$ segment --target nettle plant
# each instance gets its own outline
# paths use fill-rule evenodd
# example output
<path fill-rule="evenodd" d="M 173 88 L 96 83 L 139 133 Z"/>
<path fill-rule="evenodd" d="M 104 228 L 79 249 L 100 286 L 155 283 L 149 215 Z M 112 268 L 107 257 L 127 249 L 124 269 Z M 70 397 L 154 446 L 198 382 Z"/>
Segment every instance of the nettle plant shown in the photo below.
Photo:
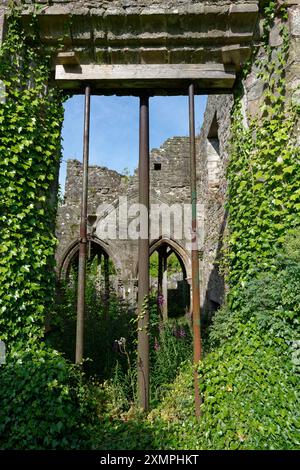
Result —
<path fill-rule="evenodd" d="M 53 233 L 56 210 L 55 192 L 61 153 L 61 130 L 63 119 L 63 97 L 57 89 L 48 87 L 50 72 L 50 54 L 37 46 L 36 23 L 33 14 L 31 28 L 32 36 L 29 40 L 23 32 L 18 11 L 12 10 L 8 20 L 8 30 L 0 50 L 0 77 L 6 89 L 5 102 L 0 104 L 0 287 L 0 338 L 6 342 L 9 348 L 13 342 L 34 340 L 42 336 L 46 306 L 51 306 L 55 289 L 54 261 L 54 252 L 56 243 Z"/>
<path fill-rule="evenodd" d="M 232 117 L 232 139 L 229 164 L 227 169 L 228 185 L 228 200 L 227 207 L 229 215 L 228 223 L 229 229 L 225 255 L 225 269 L 228 274 L 228 280 L 231 287 L 238 286 L 262 269 L 275 269 L 273 261 L 277 250 L 282 246 L 286 232 L 298 226 L 300 222 L 300 190 L 299 186 L 300 174 L 300 151 L 296 136 L 296 126 L 300 113 L 300 108 L 287 98 L 285 70 L 289 53 L 289 35 L 286 23 L 287 16 L 286 9 L 282 8 L 276 13 L 281 17 L 281 32 L 283 43 L 280 48 L 269 47 L 269 33 L 275 19 L 275 2 L 269 2 L 266 8 L 264 40 L 266 55 L 263 61 L 259 55 L 249 66 L 259 68 L 259 76 L 264 84 L 264 94 L 259 118 L 252 119 L 248 118 L 248 126 L 245 127 L 242 113 L 241 94 L 241 87 L 236 94 Z M 249 68 L 244 71 L 243 79 L 250 72 Z"/>

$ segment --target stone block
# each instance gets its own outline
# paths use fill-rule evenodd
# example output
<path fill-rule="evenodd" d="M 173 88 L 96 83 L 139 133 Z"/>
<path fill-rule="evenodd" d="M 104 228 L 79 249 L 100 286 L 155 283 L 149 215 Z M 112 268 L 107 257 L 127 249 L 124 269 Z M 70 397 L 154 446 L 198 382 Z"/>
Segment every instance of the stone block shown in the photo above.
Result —
<path fill-rule="evenodd" d="M 168 51 L 169 59 L 170 63 L 178 64 L 183 63 L 199 63 L 199 61 L 197 60 L 192 60 L 192 56 L 193 50 L 192 48 L 173 48 Z"/>
<path fill-rule="evenodd" d="M 287 74 L 288 90 L 290 95 L 295 95 L 295 100 L 297 100 L 299 95 L 298 96 L 298 92 L 300 88 L 300 63 L 293 63 L 289 68 L 287 72 Z"/>
<path fill-rule="evenodd" d="M 113 48 L 109 47 L 107 51 L 108 62 L 106 63 L 115 64 L 128 64 L 139 63 L 139 55 L 140 53 L 138 49 L 120 48 Z"/>
<path fill-rule="evenodd" d="M 251 51 L 250 47 L 241 47 L 238 45 L 232 45 L 230 46 L 226 46 L 222 48 L 222 56 L 223 62 L 225 66 L 234 66 L 236 71 L 240 70 L 241 67 L 246 61 L 249 57 L 251 53 Z"/>
<path fill-rule="evenodd" d="M 298 89 L 295 90 L 292 94 L 292 103 L 297 106 L 300 106 L 300 83 Z"/>
<path fill-rule="evenodd" d="M 148 48 L 141 48 L 140 51 L 140 63 L 145 64 L 154 64 L 161 63 L 159 64 L 167 63 L 168 59 L 168 52 L 167 48 L 154 48 L 156 49 Z"/>
<path fill-rule="evenodd" d="M 248 89 L 247 92 L 247 97 L 248 101 L 255 101 L 261 98 L 262 95 L 264 90 L 264 84 L 262 80 L 256 78 Z"/>
<path fill-rule="evenodd" d="M 5 343 L 1 340 L 0 341 L 0 365 L 5 364 L 6 360 L 6 347 Z"/>
<path fill-rule="evenodd" d="M 59 52 L 57 56 L 56 64 L 67 65 L 75 65 L 79 64 L 79 60 L 77 54 L 76 56 L 75 52 Z"/>
<path fill-rule="evenodd" d="M 258 18 L 258 12 L 259 12 L 257 4 L 250 4 L 231 4 L 229 11 L 229 25 L 231 32 L 236 34 L 239 33 L 244 33 L 248 32 L 252 35 L 255 24 Z"/>
<path fill-rule="evenodd" d="M 293 39 L 290 43 L 289 62 L 289 64 L 294 63 L 299 63 L 300 61 L 300 37 L 298 38 L 293 38 Z"/>
<path fill-rule="evenodd" d="M 92 36 L 92 28 L 91 21 L 89 17 L 90 16 L 84 16 L 75 15 L 77 16 L 72 16 L 72 18 L 70 26 L 72 38 L 72 41 L 75 41 L 77 45 L 78 44 L 82 44 L 91 42 Z"/>
<path fill-rule="evenodd" d="M 67 4 L 59 5 L 56 4 L 49 6 L 43 11 L 43 15 L 58 16 L 65 15 L 70 15 L 68 14 L 72 13 L 72 6 Z"/>
<path fill-rule="evenodd" d="M 272 47 L 278 47 L 282 45 L 283 44 L 283 40 L 281 32 L 281 22 L 279 21 L 277 21 L 273 27 L 270 32 L 269 39 L 269 45 Z"/>
<path fill-rule="evenodd" d="M 294 8 L 289 11 L 289 22 L 291 35 L 296 37 L 300 37 L 300 8 Z"/>
<path fill-rule="evenodd" d="M 55 17 L 55 16 L 51 17 L 51 16 L 48 17 L 43 15 L 39 17 L 40 32 L 40 36 L 42 40 L 46 43 L 52 44 L 56 44 L 58 40 L 64 38 L 63 42 L 66 46 L 71 44 L 71 34 L 69 20 L 70 22 L 70 17 L 66 15 L 62 16 Z"/>

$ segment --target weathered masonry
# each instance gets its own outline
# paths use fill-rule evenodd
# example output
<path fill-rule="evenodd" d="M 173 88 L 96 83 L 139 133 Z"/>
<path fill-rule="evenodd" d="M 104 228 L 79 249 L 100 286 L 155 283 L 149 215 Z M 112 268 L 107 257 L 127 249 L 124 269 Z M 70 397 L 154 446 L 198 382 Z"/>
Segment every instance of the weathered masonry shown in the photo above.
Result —
<path fill-rule="evenodd" d="M 114 286 L 123 298 L 135 302 L 138 282 L 138 245 L 137 240 L 124 236 L 119 226 L 106 240 L 99 232 L 106 218 L 112 225 L 115 219 L 121 223 L 119 212 L 125 218 L 129 207 L 138 202 L 138 174 L 129 177 L 125 177 L 115 171 L 93 165 L 89 169 L 88 228 L 89 237 L 92 244 L 99 243 L 98 251 L 106 252 L 116 269 L 116 273 Z M 154 208 L 169 208 L 174 220 L 162 222 L 158 217 L 150 222 L 155 224 L 155 236 L 150 239 L 150 254 L 168 245 L 179 259 L 183 267 L 184 279 L 191 283 L 190 241 L 189 237 L 184 237 L 184 228 L 181 217 L 184 216 L 184 204 L 189 205 L 190 201 L 190 186 L 189 139 L 185 137 L 175 137 L 167 141 L 158 149 L 152 150 L 150 154 L 150 206 L 154 205 Z M 76 160 L 68 160 L 65 192 L 63 204 L 59 207 L 57 225 L 57 235 L 59 242 L 57 254 L 58 277 L 63 278 L 67 276 L 70 265 L 77 254 L 79 225 L 80 221 L 80 195 L 78 191 L 82 178 L 82 164 Z M 123 231 L 137 215 L 133 214 L 124 223 Z M 107 215 L 106 204 L 110 205 Z M 189 236 L 189 225 L 186 231 Z M 200 223 L 201 213 L 197 222 Z"/>
<path fill-rule="evenodd" d="M 226 214 L 224 208 L 226 188 L 225 168 L 228 160 L 229 112 L 232 102 L 231 95 L 235 87 L 239 73 L 255 48 L 264 57 L 260 12 L 266 2 L 255 0 L 233 1 L 223 0 L 189 1 L 177 0 L 53 1 L 38 0 L 34 3 L 28 0 L 19 3 L 26 38 L 37 50 L 47 50 L 52 54 L 51 75 L 46 88 L 57 87 L 71 94 L 85 93 L 84 163 L 81 178 L 84 182 L 80 219 L 80 233 L 74 234 L 73 246 L 68 245 L 59 260 L 60 273 L 67 269 L 67 262 L 79 248 L 78 322 L 77 335 L 77 360 L 81 360 L 83 348 L 85 264 L 89 237 L 93 232 L 95 210 L 88 207 L 94 202 L 88 199 L 88 155 L 90 108 L 90 95 L 95 94 L 135 95 L 140 97 L 140 155 L 138 185 L 138 194 L 123 185 L 124 192 L 149 207 L 149 185 L 150 163 L 149 138 L 149 96 L 183 94 L 189 97 L 190 123 L 190 138 L 178 152 L 179 169 L 188 151 L 190 175 L 184 185 L 192 191 L 189 200 L 195 205 L 197 200 L 204 203 L 204 220 L 205 234 L 202 255 L 195 249 L 188 250 L 181 239 L 176 245 L 168 239 L 169 246 L 180 255 L 192 288 L 192 309 L 194 318 L 195 360 L 200 358 L 199 283 L 201 278 L 202 302 L 211 303 L 211 309 L 221 301 L 222 281 L 218 276 L 214 263 L 219 254 L 220 240 L 226 227 Z M 285 69 L 288 96 L 299 103 L 299 69 L 300 7 L 299 0 L 287 0 L 290 53 Z M 130 272 L 130 261 L 119 264 L 122 282 L 126 277 L 138 284 L 138 304 L 140 314 L 149 291 L 149 245 L 154 249 L 164 234 L 160 233 L 158 240 L 138 239 L 136 280 Z M 253 66 L 245 80 L 238 80 L 245 90 L 240 96 L 242 114 L 246 128 L 248 116 L 260 116 L 264 87 L 257 69 Z M 140 404 L 144 409 L 148 406 L 148 377 L 149 367 L 147 327 L 148 315 L 140 315 L 139 349 L 138 347 Z M 210 98 L 203 129 L 198 143 L 195 134 L 194 93 L 225 96 L 221 98 Z M 275 20 L 268 40 L 275 52 L 283 45 L 280 21 Z M 9 11 L 9 1 L 3 0 L 0 4 L 0 42 L 5 35 L 6 21 Z M 198 219 L 194 216 L 192 223 L 192 233 L 196 241 Z M 34 14 L 38 36 L 33 37 L 31 20 Z M 73 229 L 78 231 L 78 214 Z M 172 194 L 167 188 L 164 193 L 171 198 Z M 1 101 L 5 100 L 3 83 Z M 199 390 L 195 374 L 195 391 Z M 110 192 L 100 194 L 104 199 Z M 95 239 L 100 247 L 103 241 Z M 145 223 L 148 230 L 149 219 Z"/>
<path fill-rule="evenodd" d="M 154 94 L 172 94 L 185 93 L 190 80 L 195 80 L 197 91 L 204 93 L 218 91 L 231 90 L 235 80 L 236 73 L 249 57 L 258 14 L 258 1 L 223 1 L 209 0 L 201 2 L 195 1 L 155 1 L 141 0 L 91 1 L 87 2 L 75 0 L 55 1 L 49 5 L 47 1 L 40 0 L 35 3 L 28 1 L 24 2 L 23 20 L 29 36 L 31 15 L 34 11 L 38 18 L 40 39 L 45 47 L 62 46 L 58 55 L 54 57 L 53 68 L 55 83 L 75 93 L 82 90 L 82 84 L 87 81 L 93 85 L 93 93 L 138 94 L 138 89 L 145 89 Z M 2 1 L 1 17 L 5 11 L 6 1 Z"/>

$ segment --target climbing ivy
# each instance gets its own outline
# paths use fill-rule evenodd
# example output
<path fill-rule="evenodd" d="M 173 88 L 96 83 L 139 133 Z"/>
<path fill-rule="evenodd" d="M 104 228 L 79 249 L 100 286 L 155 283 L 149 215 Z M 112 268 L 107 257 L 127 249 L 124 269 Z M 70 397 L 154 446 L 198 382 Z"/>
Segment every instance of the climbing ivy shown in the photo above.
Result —
<path fill-rule="evenodd" d="M 299 187 L 300 171 L 300 150 L 296 140 L 295 126 L 299 117 L 299 107 L 287 99 L 285 69 L 289 52 L 289 36 L 286 24 L 287 14 L 285 8 L 280 8 L 276 14 L 275 2 L 269 2 L 265 8 L 265 31 L 264 36 L 266 57 L 263 61 L 259 53 L 251 66 L 259 70 L 259 76 L 264 85 L 264 94 L 260 111 L 260 117 L 254 118 L 247 117 L 248 125 L 244 124 L 241 95 L 242 80 L 249 72 L 249 68 L 245 71 L 240 83 L 240 87 L 235 97 L 232 115 L 232 133 L 230 157 L 227 173 L 229 183 L 227 208 L 229 215 L 228 221 L 229 231 L 226 248 L 225 261 L 229 284 L 233 287 L 239 285 L 254 275 L 257 270 L 268 268 L 272 269 L 274 256 L 283 241 L 287 231 L 299 225 L 300 205 L 300 191 Z M 281 20 L 281 34 L 283 43 L 280 48 L 269 47 L 269 33 L 277 15 Z"/>
<path fill-rule="evenodd" d="M 46 307 L 50 307 L 53 297 L 55 284 L 54 269 L 54 253 L 56 242 L 52 232 L 56 211 L 55 195 L 61 151 L 61 128 L 63 120 L 63 97 L 57 89 L 48 87 L 50 75 L 50 54 L 37 47 L 38 39 L 35 16 L 32 16 L 30 28 L 33 36 L 29 39 L 25 36 L 18 11 L 13 7 L 8 19 L 8 28 L 5 40 L 0 49 L 0 77 L 6 88 L 6 101 L 0 104 L 0 299 L 0 338 L 6 342 L 8 347 L 18 341 L 33 341 L 42 336 Z"/>

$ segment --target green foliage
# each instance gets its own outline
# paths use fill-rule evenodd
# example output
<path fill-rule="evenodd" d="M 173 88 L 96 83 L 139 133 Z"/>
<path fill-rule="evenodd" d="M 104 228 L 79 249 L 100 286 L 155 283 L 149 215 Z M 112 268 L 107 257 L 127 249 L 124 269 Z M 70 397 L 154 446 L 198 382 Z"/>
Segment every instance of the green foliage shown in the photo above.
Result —
<path fill-rule="evenodd" d="M 289 342 L 295 341 L 299 325 L 300 311 L 300 293 L 299 289 L 300 277 L 300 246 L 299 229 L 288 234 L 282 251 L 274 258 L 272 270 L 260 272 L 255 278 L 247 282 L 239 290 L 234 303 L 232 303 L 233 313 L 228 306 L 221 309 L 215 317 L 210 332 L 210 343 L 212 347 L 222 345 L 235 334 L 240 323 L 247 321 L 254 315 L 256 323 L 260 329 L 262 335 L 272 333 L 273 337 L 281 338 Z"/>
<path fill-rule="evenodd" d="M 0 366 L 0 449 L 66 449 L 89 448 L 91 444 L 92 428 L 98 422 L 98 416 L 104 412 L 105 392 L 98 386 L 90 382 L 87 387 L 83 374 L 77 367 L 70 364 L 57 352 L 49 350 L 41 345 L 38 349 L 26 349 L 22 351 L 14 351 L 9 354 L 5 365 Z"/>
<path fill-rule="evenodd" d="M 104 318 L 103 303 L 92 281 L 88 283 L 87 328 L 94 332 L 86 346 L 96 352 L 94 362 L 109 380 L 101 386 L 90 380 L 88 386 L 80 369 L 71 365 L 59 354 L 39 344 L 47 306 L 53 307 L 54 278 L 53 265 L 55 241 L 50 229 L 55 217 L 55 203 L 50 203 L 60 158 L 60 133 L 63 117 L 62 98 L 56 90 L 47 87 L 50 72 L 49 58 L 27 41 L 16 13 L 12 13 L 6 39 L 0 51 L 0 77 L 7 87 L 7 100 L 0 108 L 0 336 L 8 345 L 7 364 L 0 366 L 0 449 L 59 449 L 63 448 L 134 449 L 295 449 L 300 447 L 299 382 L 300 245 L 298 232 L 291 231 L 282 251 L 277 255 L 288 230 L 299 226 L 300 193 L 299 188 L 299 149 L 293 136 L 299 110 L 285 102 L 285 67 L 288 50 L 288 38 L 284 23 L 282 28 L 283 46 L 275 51 L 267 45 L 268 59 L 261 66 L 260 76 L 266 85 L 261 120 L 251 120 L 248 128 L 243 127 L 240 97 L 236 97 L 233 116 L 231 159 L 228 169 L 229 189 L 229 235 L 225 266 L 231 288 L 230 303 L 217 313 L 207 341 L 209 349 L 200 365 L 201 391 L 203 400 L 201 423 L 194 419 L 193 366 L 187 359 L 191 356 L 191 342 L 187 325 L 178 324 L 160 325 L 153 306 L 151 331 L 152 403 L 158 406 L 146 417 L 134 407 L 136 380 L 135 369 L 135 325 L 111 297 L 107 323 Z M 75 292 L 66 289 L 65 302 L 59 305 L 56 325 L 64 337 L 75 337 Z M 265 9 L 265 41 L 275 19 L 275 1 L 267 1 Z M 119 352 L 110 351 L 114 339 L 119 340 Z M 278 9 L 282 19 L 286 20 L 286 10 Z M 36 24 L 33 17 L 32 32 L 35 41 Z M 17 349 L 11 346 L 21 343 L 28 346 Z M 127 329 L 120 331 L 123 319 Z M 72 342 L 67 353 L 75 350 Z M 185 337 L 179 333 L 184 326 Z"/>
<path fill-rule="evenodd" d="M 153 430 L 151 424 L 145 420 L 145 416 L 140 412 L 135 409 L 131 409 L 127 414 L 120 415 L 120 414 L 113 415 L 109 414 L 105 415 L 100 427 L 95 429 L 94 436 L 93 449 L 100 450 L 150 450 L 155 449 L 154 444 Z"/>
<path fill-rule="evenodd" d="M 154 446 L 159 446 L 159 438 L 164 440 L 163 448 L 182 449 L 295 449 L 300 447 L 299 379 L 300 293 L 300 236 L 298 231 L 288 235 L 283 251 L 276 258 L 276 270 L 271 273 L 267 270 L 258 277 L 248 281 L 240 292 L 239 304 L 241 307 L 232 311 L 227 307 L 217 313 L 209 336 L 210 350 L 200 365 L 201 389 L 203 400 L 201 423 L 197 423 L 193 417 L 193 389 L 192 366 L 185 366 L 162 404 L 147 417 L 158 431 Z"/>
<path fill-rule="evenodd" d="M 215 351 L 208 354 L 206 358 L 200 366 L 201 378 L 201 389 L 203 400 L 201 423 L 197 423 L 193 416 L 192 369 L 188 369 L 181 374 L 158 410 L 149 417 L 158 430 L 156 443 L 157 449 L 161 442 L 164 449 L 203 449 L 207 450 L 262 449 L 296 449 L 300 446 L 299 423 L 299 396 L 297 392 L 298 377 L 294 374 L 290 357 L 290 353 L 285 345 L 272 341 L 271 336 L 262 337 L 259 328 L 255 323 L 247 322 L 247 325 L 240 325 L 235 335 Z"/>
<path fill-rule="evenodd" d="M 193 366 L 189 361 L 181 364 L 180 371 L 173 384 L 167 387 L 160 403 L 145 417 L 133 410 L 121 415 L 115 411 L 109 425 L 107 416 L 99 435 L 105 438 L 94 445 L 104 450 L 112 442 L 115 449 L 142 449 L 191 450 L 280 449 L 300 449 L 299 367 L 300 363 L 299 332 L 300 306 L 299 298 L 300 286 L 300 233 L 295 231 L 287 236 L 283 248 L 274 262 L 276 269 L 271 273 L 267 268 L 259 277 L 248 280 L 240 291 L 239 309 L 230 310 L 228 306 L 218 312 L 209 333 L 208 350 L 199 366 L 202 401 L 202 415 L 199 423 L 195 420 L 194 413 Z M 143 430 L 135 438 L 133 430 L 139 428 Z"/>
<path fill-rule="evenodd" d="M 182 267 L 181 269 L 180 263 L 176 255 L 173 252 L 168 258 L 168 274 L 173 274 L 182 272 Z M 150 276 L 153 278 L 157 278 L 158 274 L 158 252 L 156 251 L 151 255 L 150 260 Z"/>
<path fill-rule="evenodd" d="M 9 17 L 7 34 L 0 51 L 0 78 L 5 84 L 7 93 L 6 102 L 0 105 L 0 302 L 0 336 L 7 344 L 8 349 L 15 341 L 31 341 L 42 336 L 46 306 L 51 306 L 53 299 L 55 282 L 54 267 L 54 253 L 56 242 L 53 234 L 56 206 L 53 196 L 55 192 L 61 153 L 60 133 L 63 119 L 62 97 L 58 91 L 47 86 L 50 75 L 49 57 L 43 55 L 39 48 L 33 48 L 25 37 L 17 13 L 13 11 Z M 36 25 L 34 19 L 31 25 L 33 35 L 35 40 Z"/>
<path fill-rule="evenodd" d="M 156 404 L 166 392 L 169 386 L 175 379 L 182 363 L 192 358 L 192 335 L 190 330 L 190 326 L 185 319 L 179 321 L 173 320 L 163 324 L 158 317 L 156 305 L 152 304 L 150 315 L 150 378 L 152 405 Z"/>
<path fill-rule="evenodd" d="M 116 366 L 119 370 L 119 375 L 127 371 L 128 365 L 126 355 L 121 352 L 117 342 L 120 338 L 124 338 L 126 343 L 129 347 L 129 352 L 131 360 L 135 353 L 133 346 L 136 338 L 135 332 L 131 325 L 131 321 L 135 316 L 135 312 L 125 303 L 121 303 L 119 298 L 112 292 L 105 292 L 103 275 L 100 277 L 98 261 L 96 256 L 93 261 L 88 264 L 87 271 L 85 328 L 85 357 L 90 359 L 84 365 L 85 372 L 89 375 L 95 375 L 98 379 L 105 380 L 111 377 Z M 56 349 L 65 353 L 67 358 L 74 363 L 75 357 L 75 352 L 77 301 L 77 271 L 73 270 L 70 282 L 62 286 L 60 290 L 60 301 L 56 305 L 49 318 L 52 330 L 48 335 L 47 343 Z M 113 266 L 109 265 L 110 275 L 114 274 Z M 104 267 L 102 262 L 102 272 L 103 274 Z"/>
<path fill-rule="evenodd" d="M 186 321 L 182 320 L 179 322 L 175 320 L 164 323 L 158 318 L 156 302 L 156 298 L 150 298 L 150 386 L 151 406 L 155 406 L 167 392 L 171 383 L 174 381 L 182 363 L 190 359 L 192 355 L 192 337 L 189 326 Z M 108 407 L 112 416 L 119 416 L 121 412 L 127 414 L 130 409 L 137 410 L 137 396 L 136 337 L 135 333 L 124 337 L 119 342 L 118 354 L 119 358 L 110 371 L 110 375 L 105 382 L 105 388 L 110 398 L 110 402 Z M 133 333 L 135 330 L 136 319 L 131 319 L 130 324 Z"/>
<path fill-rule="evenodd" d="M 267 44 L 269 30 L 275 19 L 274 2 L 269 2 L 267 6 L 265 27 L 267 60 L 262 60 L 260 56 L 254 64 L 260 70 L 259 75 L 264 84 L 264 99 L 259 118 L 250 120 L 248 128 L 244 126 L 241 106 L 241 93 L 239 89 L 235 99 L 232 120 L 232 141 L 228 171 L 228 218 L 229 234 L 227 242 L 225 267 L 231 287 L 235 286 L 255 275 L 258 269 L 272 268 L 275 253 L 281 247 L 286 232 L 299 224 L 300 204 L 299 180 L 300 176 L 300 150 L 296 140 L 295 124 L 299 116 L 299 110 L 290 104 L 286 98 L 285 89 L 285 69 L 289 48 L 289 39 L 285 22 L 285 10 L 280 10 L 279 14 L 283 17 L 281 32 L 284 44 L 275 50 Z M 230 295 L 234 298 L 234 289 Z"/>

